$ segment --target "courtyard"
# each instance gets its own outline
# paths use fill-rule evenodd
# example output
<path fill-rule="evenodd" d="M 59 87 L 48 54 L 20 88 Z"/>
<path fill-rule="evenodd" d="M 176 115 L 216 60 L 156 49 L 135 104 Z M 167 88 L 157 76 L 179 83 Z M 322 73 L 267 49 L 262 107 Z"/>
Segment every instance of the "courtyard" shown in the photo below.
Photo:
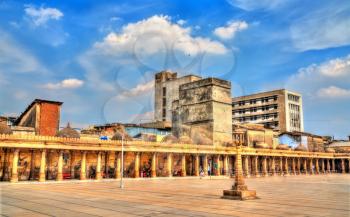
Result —
<path fill-rule="evenodd" d="M 2 216 L 350 216 L 350 174 L 333 174 L 331 175 L 298 176 L 282 177 L 254 178 L 246 179 L 249 188 L 257 191 L 259 199 L 246 201 L 221 200 L 222 190 L 231 188 L 233 180 L 225 178 L 206 179 L 191 178 L 161 179 L 124 179 L 125 189 L 119 189 L 119 181 L 113 180 L 79 182 L 73 181 L 39 183 L 33 182 L 23 182 L 16 184 L 4 183 L 0 184 L 1 203 L 0 212 Z"/>

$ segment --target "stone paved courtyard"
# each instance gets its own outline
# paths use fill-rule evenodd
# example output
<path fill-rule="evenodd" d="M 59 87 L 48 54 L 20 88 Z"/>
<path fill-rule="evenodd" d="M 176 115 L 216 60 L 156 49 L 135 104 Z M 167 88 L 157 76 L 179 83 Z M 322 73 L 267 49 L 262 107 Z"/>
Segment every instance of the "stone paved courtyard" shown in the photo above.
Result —
<path fill-rule="evenodd" d="M 1 183 L 1 215 L 6 216 L 338 216 L 350 216 L 350 175 L 321 175 L 319 176 L 301 176 L 283 177 L 253 178 L 246 180 L 250 189 L 256 189 L 260 199 L 249 201 L 235 201 L 219 199 L 223 189 L 229 189 L 234 180 L 224 179 L 199 179 L 187 178 L 183 179 L 125 180 L 125 190 L 120 190 L 118 181 L 88 182 L 83 183 L 67 181 L 63 183 L 29 184 L 23 183 L 17 184 Z"/>

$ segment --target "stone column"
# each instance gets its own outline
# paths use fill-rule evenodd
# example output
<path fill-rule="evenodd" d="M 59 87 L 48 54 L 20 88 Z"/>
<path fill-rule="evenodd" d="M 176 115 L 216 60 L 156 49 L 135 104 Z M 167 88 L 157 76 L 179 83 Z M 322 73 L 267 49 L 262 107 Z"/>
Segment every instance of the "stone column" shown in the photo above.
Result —
<path fill-rule="evenodd" d="M 301 164 L 299 156 L 297 159 L 297 171 L 300 176 L 301 173 Z"/>
<path fill-rule="evenodd" d="M 321 163 L 322 173 L 325 174 L 325 168 L 324 159 L 321 159 Z"/>
<path fill-rule="evenodd" d="M 310 157 L 309 162 L 310 174 L 313 175 L 314 175 L 313 164 L 313 159 L 311 158 Z"/>
<path fill-rule="evenodd" d="M 60 150 L 58 152 L 58 164 L 56 181 L 62 181 L 63 179 L 63 152 L 64 151 Z"/>
<path fill-rule="evenodd" d="M 135 178 L 139 178 L 140 174 L 140 153 L 138 152 L 135 153 L 134 169 L 134 176 Z"/>
<path fill-rule="evenodd" d="M 283 157 L 280 157 L 279 165 L 280 171 L 280 175 L 283 175 L 284 174 L 283 169 Z"/>
<path fill-rule="evenodd" d="M 208 157 L 206 153 L 203 157 L 203 167 L 204 173 L 207 177 L 208 173 Z"/>
<path fill-rule="evenodd" d="M 19 149 L 15 149 L 13 153 L 12 166 L 12 173 L 11 177 L 10 182 L 14 182 L 12 183 L 18 182 L 18 165 L 19 153 Z"/>
<path fill-rule="evenodd" d="M 81 161 L 80 176 L 80 180 L 85 180 L 86 178 L 86 156 L 87 152 L 85 151 L 84 150 L 81 154 Z"/>
<path fill-rule="evenodd" d="M 331 171 L 330 159 L 326 159 L 327 161 L 327 172 L 330 173 Z"/>
<path fill-rule="evenodd" d="M 157 176 L 156 173 L 157 169 L 156 160 L 157 156 L 156 153 L 154 153 L 152 154 L 152 158 L 151 173 L 151 177 L 154 178 Z"/>
<path fill-rule="evenodd" d="M 187 155 L 183 154 L 181 160 L 181 168 L 182 166 L 181 172 L 181 176 L 185 177 L 186 175 L 186 156 Z"/>
<path fill-rule="evenodd" d="M 235 163 L 235 180 L 234 184 L 230 190 L 224 190 L 223 193 L 223 197 L 221 198 L 228 199 L 236 199 L 241 200 L 252 199 L 256 199 L 256 191 L 252 190 L 248 190 L 247 186 L 245 185 L 242 168 L 242 160 L 241 153 L 240 149 L 237 149 L 237 153 Z"/>
<path fill-rule="evenodd" d="M 285 158 L 284 168 L 285 176 L 289 176 L 289 168 L 288 161 L 288 157 L 285 157 Z"/>
<path fill-rule="evenodd" d="M 319 166 L 319 160 L 317 157 L 315 160 L 315 166 L 316 172 L 315 170 L 316 174 L 318 174 L 320 173 Z"/>
<path fill-rule="evenodd" d="M 199 166 L 200 168 L 199 156 L 197 153 L 195 156 L 195 163 L 194 168 L 195 166 L 194 170 L 195 170 L 194 174 L 195 176 L 199 176 Z"/>
<path fill-rule="evenodd" d="M 345 159 L 341 159 L 341 167 L 342 173 L 345 173 Z"/>
<path fill-rule="evenodd" d="M 249 164 L 249 156 L 245 156 L 244 159 L 244 169 L 245 175 L 246 177 L 250 177 Z"/>
<path fill-rule="evenodd" d="M 70 173 L 71 179 L 74 179 L 75 177 L 75 170 L 74 166 L 75 168 L 74 161 L 74 151 L 70 151 Z"/>
<path fill-rule="evenodd" d="M 305 175 L 309 174 L 308 173 L 307 164 L 307 158 L 304 158 L 303 165 L 303 167 Z"/>
<path fill-rule="evenodd" d="M 332 172 L 335 172 L 335 159 L 332 159 Z"/>
<path fill-rule="evenodd" d="M 101 180 L 102 179 L 101 172 L 101 153 L 100 150 L 97 154 L 97 162 L 96 171 L 96 175 L 95 179 L 97 180 Z"/>
<path fill-rule="evenodd" d="M 267 161 L 267 157 L 265 156 L 264 155 L 262 164 L 263 168 L 263 174 L 264 176 L 268 176 Z"/>
<path fill-rule="evenodd" d="M 229 159 L 228 155 L 225 155 L 224 158 L 224 174 L 222 175 L 228 176 L 229 174 Z"/>
<path fill-rule="evenodd" d="M 167 173 L 168 177 L 172 177 L 172 176 L 173 172 L 172 174 L 173 159 L 173 155 L 172 153 L 168 153 L 167 156 Z"/>
<path fill-rule="evenodd" d="M 45 176 L 46 174 L 45 175 L 46 165 L 46 151 L 44 148 L 41 152 L 41 158 L 40 169 L 39 178 L 39 182 L 44 182 L 46 178 Z"/>
<path fill-rule="evenodd" d="M 271 161 L 271 176 L 275 176 L 276 174 L 275 161 L 275 157 L 272 156 Z"/>
<path fill-rule="evenodd" d="M 295 159 L 293 156 L 292 161 L 292 174 L 295 175 L 296 175 L 296 168 Z"/>
<path fill-rule="evenodd" d="M 115 164 L 116 162 L 115 169 L 115 178 L 117 179 L 121 178 L 121 152 L 115 152 L 115 157 L 116 161 Z"/>
<path fill-rule="evenodd" d="M 221 174 L 221 170 L 220 159 L 220 155 L 219 155 L 215 157 L 216 168 L 215 169 L 215 174 L 216 176 L 220 176 Z"/>
<path fill-rule="evenodd" d="M 254 169 L 255 177 L 260 177 L 259 169 L 258 164 L 259 166 L 259 157 L 258 156 L 254 156 Z"/>

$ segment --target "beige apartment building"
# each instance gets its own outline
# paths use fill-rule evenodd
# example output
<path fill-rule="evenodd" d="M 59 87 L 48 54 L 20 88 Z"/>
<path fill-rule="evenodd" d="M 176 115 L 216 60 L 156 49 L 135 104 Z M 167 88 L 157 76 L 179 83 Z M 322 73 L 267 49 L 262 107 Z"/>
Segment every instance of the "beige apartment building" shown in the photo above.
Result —
<path fill-rule="evenodd" d="M 232 98 L 232 109 L 233 123 L 258 123 L 263 124 L 267 127 L 273 128 L 278 130 L 281 132 L 292 132 L 296 131 L 303 132 L 304 128 L 303 123 L 303 116 L 302 97 L 300 94 L 283 89 L 270 91 Z"/>

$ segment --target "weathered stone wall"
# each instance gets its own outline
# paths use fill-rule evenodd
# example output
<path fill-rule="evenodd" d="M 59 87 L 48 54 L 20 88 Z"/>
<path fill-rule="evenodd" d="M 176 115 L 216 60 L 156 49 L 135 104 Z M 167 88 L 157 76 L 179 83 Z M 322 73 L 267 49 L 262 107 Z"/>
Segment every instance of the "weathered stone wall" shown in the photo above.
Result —
<path fill-rule="evenodd" d="M 194 133 L 198 134 L 199 130 L 203 137 L 207 137 L 211 142 L 211 144 L 222 145 L 232 141 L 232 116 L 231 93 L 231 86 L 230 82 L 213 78 L 208 78 L 181 85 L 179 91 L 179 101 L 173 104 L 175 118 L 173 118 L 173 129 L 174 135 L 179 136 L 185 135 L 191 137 L 194 141 L 194 137 L 198 137 L 198 135 L 194 136 Z"/>

